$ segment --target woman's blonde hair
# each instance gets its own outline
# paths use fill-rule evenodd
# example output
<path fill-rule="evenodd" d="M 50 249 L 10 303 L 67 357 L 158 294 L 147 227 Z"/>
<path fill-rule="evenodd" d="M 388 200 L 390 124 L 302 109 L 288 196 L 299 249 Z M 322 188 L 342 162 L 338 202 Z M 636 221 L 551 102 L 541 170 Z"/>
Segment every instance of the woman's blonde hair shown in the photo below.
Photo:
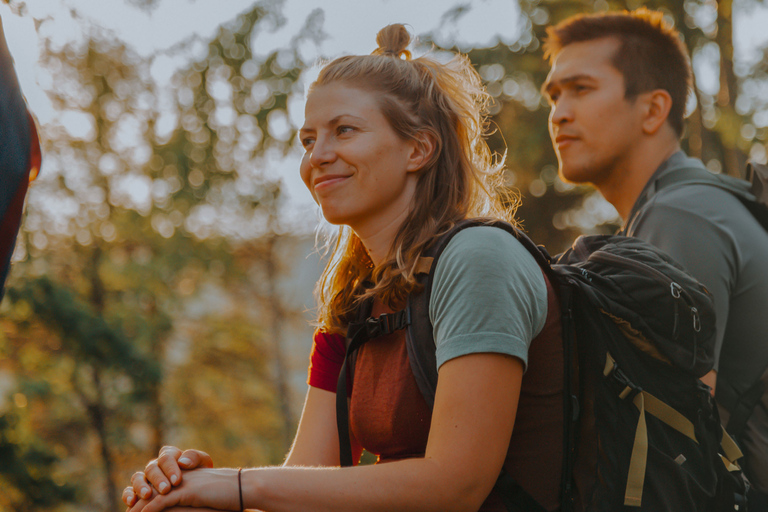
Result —
<path fill-rule="evenodd" d="M 408 216 L 396 235 L 387 260 L 375 268 L 361 241 L 349 227 L 341 226 L 326 267 L 317 284 L 318 318 L 319 327 L 326 332 L 344 333 L 360 301 L 368 297 L 376 297 L 393 309 L 402 308 L 409 293 L 417 290 L 416 271 L 419 257 L 434 239 L 462 219 L 470 217 L 493 217 L 513 221 L 517 198 L 502 187 L 502 158 L 494 158 L 484 138 L 487 127 L 487 106 L 490 98 L 467 57 L 459 54 L 444 64 L 426 56 L 412 59 L 408 47 L 411 36 L 402 24 L 394 24 L 383 28 L 377 35 L 378 48 L 370 55 L 340 57 L 327 64 L 309 90 L 332 83 L 338 83 L 376 93 L 381 111 L 396 133 L 405 140 L 422 140 L 426 136 L 432 138 L 435 146 L 430 158 L 418 172 L 414 203 Z"/>

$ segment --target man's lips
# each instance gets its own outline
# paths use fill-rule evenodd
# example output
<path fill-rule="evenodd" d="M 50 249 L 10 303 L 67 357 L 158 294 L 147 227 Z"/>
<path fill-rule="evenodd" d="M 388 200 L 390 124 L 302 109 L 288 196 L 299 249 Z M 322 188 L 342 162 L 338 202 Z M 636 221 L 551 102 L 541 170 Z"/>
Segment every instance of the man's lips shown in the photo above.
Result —
<path fill-rule="evenodd" d="M 558 135 L 555 140 L 555 145 L 559 148 L 565 147 L 578 140 L 578 137 L 571 135 Z"/>

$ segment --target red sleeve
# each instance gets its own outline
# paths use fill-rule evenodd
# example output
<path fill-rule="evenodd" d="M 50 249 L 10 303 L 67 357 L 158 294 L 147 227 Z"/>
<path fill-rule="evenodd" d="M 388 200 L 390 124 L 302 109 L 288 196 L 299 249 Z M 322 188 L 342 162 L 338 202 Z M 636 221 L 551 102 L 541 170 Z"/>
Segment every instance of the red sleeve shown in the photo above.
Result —
<path fill-rule="evenodd" d="M 314 387 L 335 393 L 337 388 L 337 381 L 343 363 L 346 350 L 344 336 L 336 334 L 327 334 L 319 331 L 314 334 L 313 346 L 310 358 L 308 381 L 307 381 L 310 386 Z"/>

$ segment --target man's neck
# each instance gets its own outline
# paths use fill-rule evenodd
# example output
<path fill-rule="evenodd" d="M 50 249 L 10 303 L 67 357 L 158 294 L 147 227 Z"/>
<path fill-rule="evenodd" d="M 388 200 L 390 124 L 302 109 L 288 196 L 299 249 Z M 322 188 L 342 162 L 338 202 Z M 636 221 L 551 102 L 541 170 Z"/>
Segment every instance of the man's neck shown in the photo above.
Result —
<path fill-rule="evenodd" d="M 625 160 L 621 169 L 616 169 L 608 180 L 595 186 L 607 200 L 614 206 L 621 217 L 626 220 L 639 196 L 659 166 L 675 153 L 681 149 L 679 143 L 676 139 L 673 144 L 656 145 L 650 144 L 636 147 L 631 158 Z"/>

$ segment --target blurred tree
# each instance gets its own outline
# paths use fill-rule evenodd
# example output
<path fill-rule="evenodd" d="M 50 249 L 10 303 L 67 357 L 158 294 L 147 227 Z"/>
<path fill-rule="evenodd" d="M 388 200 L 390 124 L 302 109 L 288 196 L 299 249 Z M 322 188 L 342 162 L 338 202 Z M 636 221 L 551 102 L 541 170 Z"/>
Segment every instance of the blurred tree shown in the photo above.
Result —
<path fill-rule="evenodd" d="M 107 396 L 111 386 L 105 382 L 113 383 L 120 382 L 128 389 L 137 397 L 146 396 L 151 389 L 156 389 L 159 381 L 159 366 L 156 361 L 141 356 L 121 329 L 108 324 L 103 311 L 84 303 L 68 289 L 44 277 L 27 283 L 22 287 L 9 290 L 10 303 L 14 309 L 31 313 L 29 317 L 11 315 L 22 332 L 28 332 L 26 328 L 30 318 L 34 316 L 35 322 L 47 327 L 50 335 L 57 336 L 60 341 L 61 355 L 68 358 L 68 371 L 61 377 L 69 379 L 74 397 L 86 413 L 87 419 L 98 437 L 102 463 L 108 482 L 115 482 L 114 460 L 111 452 L 114 447 L 107 424 L 107 418 L 115 415 L 114 407 L 110 407 Z M 38 358 L 27 359 L 22 355 L 19 375 L 43 395 L 49 394 L 48 381 L 38 378 L 49 377 L 48 372 L 33 362 Z M 114 503 L 117 498 L 115 486 L 111 485 L 108 490 L 110 501 Z M 19 346 L 20 351 L 26 353 L 23 346 Z"/>
<path fill-rule="evenodd" d="M 48 447 L 42 445 L 39 439 L 29 439 L 18 426 L 20 422 L 19 414 L 8 412 L 0 416 L 0 459 L 2 463 L 0 470 L 0 482 L 4 491 L 0 496 L 0 511 L 12 511 L 25 512 L 38 510 L 42 507 L 51 507 L 56 505 L 75 501 L 75 488 L 64 482 L 61 474 L 55 474 L 56 457 Z M 15 400 L 19 406 L 25 406 L 26 395 L 17 392 Z"/>
<path fill-rule="evenodd" d="M 266 162 L 289 151 L 294 137 L 286 109 L 302 68 L 297 46 L 308 39 L 320 37 L 316 16 L 309 16 L 305 30 L 285 49 L 262 56 L 251 49 L 258 35 L 283 23 L 278 5 L 263 2 L 222 27 L 210 43 L 193 38 L 171 52 L 173 58 L 191 49 L 198 57 L 172 79 L 173 90 L 162 90 L 151 79 L 152 66 L 110 35 L 93 27 L 84 41 L 58 45 L 46 39 L 43 65 L 50 71 L 49 96 L 59 112 L 58 121 L 44 127 L 46 172 L 30 199 L 25 227 L 18 244 L 16 278 L 4 308 L 13 321 L 2 326 L 15 332 L 6 370 L 18 387 L 22 381 L 47 392 L 29 396 L 40 408 L 30 431 L 56 444 L 79 481 L 97 482 L 104 475 L 103 491 L 91 483 L 84 502 L 112 509 L 118 502 L 118 488 L 167 442 L 190 442 L 224 458 L 236 453 L 254 464 L 279 463 L 287 447 L 285 431 L 294 431 L 288 395 L 288 379 L 280 345 L 280 321 L 286 317 L 273 282 L 279 272 L 273 242 L 280 199 L 279 178 L 265 173 Z M 277 309 L 259 311 L 246 299 L 264 293 Z M 267 269 L 267 289 L 248 277 L 254 266 Z M 236 247 L 246 244 L 255 249 L 233 259 Z M 215 421 L 234 409 L 238 412 L 231 422 Z M 44 32 L 46 20 L 38 20 L 39 31 Z M 263 236 L 266 244 L 252 244 Z"/>

